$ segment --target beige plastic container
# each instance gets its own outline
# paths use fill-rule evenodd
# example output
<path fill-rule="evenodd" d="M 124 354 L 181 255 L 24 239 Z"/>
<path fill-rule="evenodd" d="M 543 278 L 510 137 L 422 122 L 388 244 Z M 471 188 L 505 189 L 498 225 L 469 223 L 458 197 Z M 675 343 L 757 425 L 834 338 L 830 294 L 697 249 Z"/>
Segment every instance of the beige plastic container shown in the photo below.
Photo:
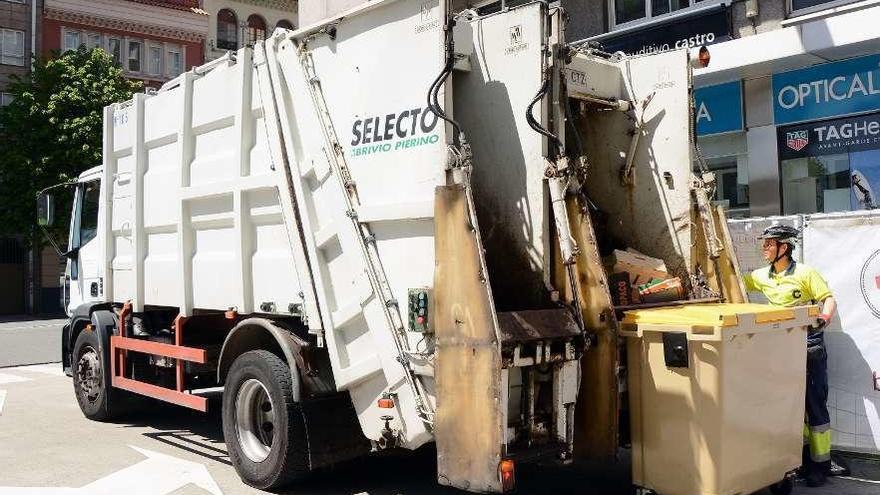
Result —
<path fill-rule="evenodd" d="M 806 357 L 805 331 L 819 313 L 817 307 L 782 308 L 753 304 L 705 304 L 630 311 L 625 313 L 621 334 L 627 337 L 629 390 L 632 434 L 632 472 L 634 485 L 665 495 L 723 495 L 748 494 L 779 482 L 801 463 Z"/>

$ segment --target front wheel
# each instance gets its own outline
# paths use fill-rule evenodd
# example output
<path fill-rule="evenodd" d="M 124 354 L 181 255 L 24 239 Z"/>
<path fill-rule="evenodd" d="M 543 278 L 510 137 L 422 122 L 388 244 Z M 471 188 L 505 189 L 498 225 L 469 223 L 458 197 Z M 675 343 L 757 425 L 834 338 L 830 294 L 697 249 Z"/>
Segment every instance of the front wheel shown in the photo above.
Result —
<path fill-rule="evenodd" d="M 74 347 L 73 359 L 71 364 L 74 390 L 80 408 L 85 416 L 91 420 L 104 421 L 111 417 L 111 388 L 109 382 L 109 375 L 98 338 L 95 332 L 87 328 L 80 332 L 76 340 Z"/>
<path fill-rule="evenodd" d="M 228 374 L 223 394 L 222 418 L 224 435 L 231 460 L 241 478 L 245 483 L 260 489 L 276 489 L 303 477 L 309 473 L 309 451 L 303 417 L 299 408 L 300 395 L 298 377 L 291 374 L 291 368 L 282 360 L 270 352 L 260 350 L 245 352 L 234 361 Z"/>

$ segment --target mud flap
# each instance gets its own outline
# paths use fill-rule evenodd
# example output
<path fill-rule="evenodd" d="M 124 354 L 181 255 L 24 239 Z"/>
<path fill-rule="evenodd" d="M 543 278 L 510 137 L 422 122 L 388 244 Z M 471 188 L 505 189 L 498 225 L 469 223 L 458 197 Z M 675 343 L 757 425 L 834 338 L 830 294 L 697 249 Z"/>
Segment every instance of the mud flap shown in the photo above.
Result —
<path fill-rule="evenodd" d="M 435 243 L 436 261 L 434 279 L 436 346 L 436 363 L 435 372 L 437 405 L 434 428 L 437 450 L 439 483 L 474 492 L 501 492 L 498 470 L 504 441 L 501 380 L 501 358 L 487 274 L 483 273 L 477 226 L 472 224 L 465 188 L 462 184 L 436 188 L 435 199 Z"/>
<path fill-rule="evenodd" d="M 371 447 L 370 442 L 363 434 L 348 391 L 305 400 L 297 404 L 303 417 L 308 439 L 310 469 L 315 469 L 366 455 L 370 452 Z"/>

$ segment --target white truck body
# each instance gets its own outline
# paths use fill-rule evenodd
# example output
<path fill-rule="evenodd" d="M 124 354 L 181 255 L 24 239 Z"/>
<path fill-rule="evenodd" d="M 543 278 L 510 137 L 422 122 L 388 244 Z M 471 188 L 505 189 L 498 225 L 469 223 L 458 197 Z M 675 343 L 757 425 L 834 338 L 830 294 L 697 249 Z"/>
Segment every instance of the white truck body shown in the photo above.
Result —
<path fill-rule="evenodd" d="M 364 248 L 349 212 L 371 225 L 394 299 L 407 301 L 407 287 L 431 287 L 434 266 L 432 212 L 434 188 L 445 181 L 446 129 L 425 108 L 425 94 L 443 61 L 439 2 L 424 7 L 420 2 L 384 2 L 338 26 L 335 41 L 324 35 L 311 42 L 308 57 L 319 80 L 338 142 L 343 147 L 361 204 L 347 205 L 343 181 L 327 156 L 334 153 L 316 109 L 309 80 L 293 38 L 284 33 L 237 54 L 235 62 L 220 63 L 201 77 L 190 71 L 155 96 L 137 95 L 134 101 L 107 108 L 104 174 L 107 237 L 104 250 L 105 296 L 110 302 L 131 300 L 135 313 L 150 305 L 179 307 L 182 314 L 191 315 L 194 309 L 289 314 L 292 304 L 304 308 L 310 331 L 324 335 L 337 388 L 350 392 L 366 435 L 377 439 L 382 425 L 375 403 L 384 391 L 397 393 L 408 446 L 417 447 L 430 439 L 409 394 L 385 314 L 386 297 L 374 288 L 364 266 Z M 289 162 L 293 191 L 288 190 L 284 156 Z M 414 349 L 421 335 L 411 333 L 410 346 Z M 431 379 L 426 369 L 426 387 Z"/>

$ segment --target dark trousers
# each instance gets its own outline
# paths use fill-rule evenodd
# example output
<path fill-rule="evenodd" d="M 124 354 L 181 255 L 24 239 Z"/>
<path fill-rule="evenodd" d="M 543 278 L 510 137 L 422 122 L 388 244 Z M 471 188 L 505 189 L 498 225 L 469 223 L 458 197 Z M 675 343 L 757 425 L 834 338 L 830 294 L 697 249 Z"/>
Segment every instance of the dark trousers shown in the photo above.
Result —
<path fill-rule="evenodd" d="M 806 414 L 804 432 L 804 465 L 809 465 L 827 471 L 830 467 L 831 443 L 830 418 L 827 406 L 828 389 L 827 354 L 823 339 L 810 339 L 808 346 L 806 385 L 805 410 Z"/>

